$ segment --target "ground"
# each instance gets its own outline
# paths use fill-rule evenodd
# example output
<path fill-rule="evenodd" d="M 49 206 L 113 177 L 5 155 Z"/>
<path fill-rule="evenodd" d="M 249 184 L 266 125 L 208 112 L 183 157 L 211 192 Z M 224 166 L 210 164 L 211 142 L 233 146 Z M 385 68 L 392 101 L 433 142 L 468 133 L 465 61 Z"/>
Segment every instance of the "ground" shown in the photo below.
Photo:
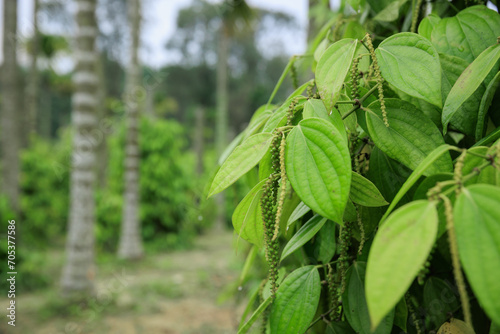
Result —
<path fill-rule="evenodd" d="M 194 248 L 190 250 L 149 255 L 143 261 L 134 264 L 112 261 L 100 261 L 97 272 L 98 294 L 86 304 L 68 306 L 58 295 L 57 284 L 42 291 L 21 295 L 16 298 L 17 308 L 16 327 L 7 326 L 5 319 L 0 322 L 0 333 L 45 334 L 142 334 L 184 334 L 235 333 L 245 303 L 237 303 L 231 292 L 237 290 L 237 279 L 244 261 L 243 254 L 236 254 L 234 246 L 235 237 L 229 232 L 207 234 L 196 239 Z M 51 257 L 58 264 L 62 264 L 64 259 L 62 252 L 55 252 Z M 2 296 L 0 305 L 5 305 L 9 301 Z"/>

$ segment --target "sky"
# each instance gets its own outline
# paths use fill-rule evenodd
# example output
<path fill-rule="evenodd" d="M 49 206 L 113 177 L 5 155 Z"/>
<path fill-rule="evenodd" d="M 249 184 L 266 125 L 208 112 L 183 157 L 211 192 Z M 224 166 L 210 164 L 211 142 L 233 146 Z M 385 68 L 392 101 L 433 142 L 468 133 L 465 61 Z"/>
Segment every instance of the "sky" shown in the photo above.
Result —
<path fill-rule="evenodd" d="M 158 67 L 175 60 L 174 56 L 165 49 L 165 44 L 175 30 L 177 13 L 180 9 L 189 5 L 193 0 L 143 0 L 143 11 L 144 23 L 141 34 L 142 48 L 140 55 L 143 63 L 154 67 Z M 287 13 L 295 18 L 301 30 L 302 36 L 278 36 L 290 40 L 283 43 L 286 47 L 285 52 L 290 55 L 304 52 L 305 48 L 308 0 L 246 0 L 250 6 L 273 10 L 278 10 Z M 21 36 L 27 37 L 31 36 L 32 30 L 33 0 L 6 0 L 9 1 L 18 1 L 19 6 L 18 21 L 18 29 Z M 3 56 L 3 52 L 0 44 L 0 63 Z M 3 0 L 0 0 L 0 10 L 3 10 Z M 220 2 L 220 0 L 207 0 L 214 3 Z M 2 28 L 0 23 L 0 36 L 3 36 Z M 331 0 L 334 4 L 339 0 Z M 22 55 L 21 56 L 21 62 L 23 62 Z"/>

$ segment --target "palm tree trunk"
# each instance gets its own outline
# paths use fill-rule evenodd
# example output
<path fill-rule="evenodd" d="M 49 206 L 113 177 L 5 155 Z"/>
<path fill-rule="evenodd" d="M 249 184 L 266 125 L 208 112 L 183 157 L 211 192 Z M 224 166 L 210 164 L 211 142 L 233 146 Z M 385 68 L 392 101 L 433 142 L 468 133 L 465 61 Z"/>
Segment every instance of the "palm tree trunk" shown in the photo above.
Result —
<path fill-rule="evenodd" d="M 131 0 L 129 10 L 129 14 L 132 27 L 131 61 L 128 69 L 126 95 L 125 99 L 127 120 L 127 133 L 125 153 L 125 182 L 124 199 L 121 234 L 118 251 L 118 257 L 128 259 L 136 259 L 142 257 L 143 251 L 138 210 L 139 206 L 139 155 L 140 151 L 138 143 L 138 131 L 139 101 L 137 92 L 141 87 L 140 76 L 140 69 L 138 55 L 140 35 L 140 0 Z"/>
<path fill-rule="evenodd" d="M 61 281 L 63 295 L 72 295 L 79 292 L 87 294 L 94 292 L 94 278 L 95 274 L 94 257 L 94 248 L 95 238 L 94 234 L 95 210 L 94 190 L 95 186 L 95 167 L 96 161 L 95 144 L 89 136 L 96 127 L 97 119 L 96 113 L 98 101 L 97 90 L 98 85 L 97 64 L 97 53 L 95 47 L 95 40 L 98 33 L 95 15 L 96 0 L 76 0 L 77 8 L 76 19 L 77 25 L 75 49 L 76 68 L 73 74 L 73 81 L 75 89 L 72 101 L 72 122 L 74 129 L 71 176 L 70 174 L 70 202 L 69 227 L 66 247 L 67 257 Z"/>
<path fill-rule="evenodd" d="M 107 182 L 107 171 L 109 156 L 107 142 L 108 132 L 103 129 L 100 132 L 99 142 L 97 144 L 96 153 L 97 159 L 96 168 L 98 187 L 102 189 L 106 188 Z M 107 122 L 108 116 L 108 110 L 106 106 L 106 99 L 107 95 L 106 84 L 106 78 L 104 72 L 103 56 L 99 55 L 97 59 L 97 72 L 99 80 L 98 85 L 98 105 L 97 112 L 99 122 Z"/>
<path fill-rule="evenodd" d="M 39 0 L 33 0 L 34 5 L 33 14 L 33 24 L 32 51 L 30 74 L 29 82 L 27 86 L 28 106 L 29 130 L 30 135 L 37 133 L 37 113 L 39 94 L 39 74 L 37 64 L 39 48 L 40 39 L 38 27 L 38 20 Z"/>
<path fill-rule="evenodd" d="M 226 23 L 223 23 L 220 30 L 218 49 L 218 55 L 216 71 L 216 105 L 217 109 L 216 118 L 216 148 L 217 156 L 220 156 L 223 152 L 227 142 L 228 128 L 228 98 L 227 71 L 229 39 Z M 217 215 L 215 225 L 215 229 L 223 229 L 225 225 L 225 211 L 226 203 L 224 193 L 221 193 L 216 196 L 217 208 Z"/>
<path fill-rule="evenodd" d="M 11 206 L 15 211 L 19 211 L 19 175 L 20 171 L 19 152 L 21 145 L 20 122 L 21 118 L 19 104 L 19 99 L 20 81 L 17 63 L 17 1 L 4 1 L 3 21 L 4 23 L 4 35 L 3 42 L 4 58 L 3 67 L 0 72 L 2 83 L 2 99 L 1 126 L 2 160 L 2 177 L 1 188 L 3 193 L 7 195 Z"/>

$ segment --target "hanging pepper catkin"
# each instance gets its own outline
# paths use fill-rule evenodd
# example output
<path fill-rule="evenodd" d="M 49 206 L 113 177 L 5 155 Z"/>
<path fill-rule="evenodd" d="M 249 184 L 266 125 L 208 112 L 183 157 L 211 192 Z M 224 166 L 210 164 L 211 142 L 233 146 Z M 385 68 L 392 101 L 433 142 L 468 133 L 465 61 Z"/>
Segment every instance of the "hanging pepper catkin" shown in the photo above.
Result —
<path fill-rule="evenodd" d="M 389 127 L 384 97 L 383 86 L 384 79 L 382 78 L 378 62 L 375 54 L 375 50 L 373 46 L 370 34 L 367 33 L 365 36 L 366 44 L 370 53 L 372 59 L 373 75 L 374 75 L 378 85 L 378 94 L 384 123 L 386 127 Z"/>
<path fill-rule="evenodd" d="M 277 132 L 272 140 L 271 147 L 272 173 L 267 180 L 264 186 L 261 201 L 262 212 L 264 228 L 264 237 L 266 249 L 266 256 L 269 266 L 269 279 L 271 283 L 271 290 L 272 296 L 274 299 L 277 288 L 278 270 L 278 257 L 279 245 L 278 241 L 274 236 L 276 228 L 277 207 L 278 179 L 281 170 L 280 165 L 280 150 L 282 137 Z"/>

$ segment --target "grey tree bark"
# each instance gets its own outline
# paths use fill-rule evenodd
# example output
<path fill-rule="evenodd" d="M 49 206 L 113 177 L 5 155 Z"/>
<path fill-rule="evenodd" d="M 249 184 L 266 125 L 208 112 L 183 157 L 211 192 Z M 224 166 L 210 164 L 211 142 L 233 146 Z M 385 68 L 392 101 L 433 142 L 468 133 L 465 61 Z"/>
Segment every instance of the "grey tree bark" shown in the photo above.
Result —
<path fill-rule="evenodd" d="M 31 48 L 32 54 L 30 69 L 30 76 L 28 82 L 27 88 L 28 104 L 28 119 L 29 123 L 28 127 L 30 135 L 37 133 L 37 114 L 39 98 L 39 77 L 38 66 L 37 66 L 40 38 L 38 27 L 38 20 L 39 0 L 33 0 L 34 9 L 33 10 L 33 26 L 32 49 Z"/>
<path fill-rule="evenodd" d="M 72 100 L 72 124 L 74 128 L 72 159 L 70 175 L 70 202 L 69 227 L 66 245 L 66 253 L 67 257 L 61 281 L 63 295 L 73 295 L 79 293 L 93 293 L 95 272 L 94 257 L 94 243 L 95 205 L 94 192 L 95 186 L 96 142 L 92 135 L 97 123 L 97 117 L 96 113 L 98 101 L 97 90 L 98 85 L 97 62 L 98 55 L 95 46 L 95 40 L 98 33 L 95 15 L 96 0 L 77 0 L 75 44 L 74 54 L 76 65 L 72 78 L 75 89 Z"/>
<path fill-rule="evenodd" d="M 219 157 L 223 152 L 227 143 L 228 129 L 228 92 L 227 75 L 229 37 L 228 28 L 226 22 L 223 22 L 220 29 L 218 48 L 218 55 L 216 71 L 216 139 L 215 137 L 217 157 Z M 225 224 L 225 215 L 226 203 L 224 193 L 221 193 L 216 196 L 217 210 L 217 215 L 215 225 L 215 229 L 219 230 L 224 228 Z"/>
<path fill-rule="evenodd" d="M 3 40 L 4 60 L 0 73 L 2 84 L 2 99 L 1 125 L 0 134 L 2 149 L 2 173 L 1 188 L 3 193 L 7 195 L 11 206 L 15 211 L 19 211 L 19 175 L 20 171 L 19 152 L 21 146 L 22 137 L 20 131 L 21 112 L 19 105 L 20 78 L 17 63 L 17 1 L 4 1 L 3 19 L 4 25 L 4 36 Z"/>
<path fill-rule="evenodd" d="M 140 68 L 138 54 L 140 38 L 140 23 L 141 19 L 140 8 L 140 0 L 129 0 L 129 15 L 131 23 L 131 31 L 132 40 L 131 47 L 131 58 L 127 75 L 127 84 L 125 96 L 127 124 L 127 128 L 125 154 L 125 169 L 124 173 L 125 181 L 124 197 L 121 233 L 118 250 L 118 257 L 126 259 L 137 259 L 143 256 L 143 250 L 140 227 L 139 210 L 139 165 L 140 149 L 138 143 L 139 107 L 143 89 L 141 82 Z"/>
<path fill-rule="evenodd" d="M 106 78 L 104 72 L 103 56 L 99 55 L 97 58 L 97 72 L 99 80 L 98 83 L 98 107 L 96 112 L 98 117 L 98 122 L 100 122 L 99 130 L 99 136 L 96 151 L 97 162 L 96 165 L 97 181 L 98 185 L 102 190 L 107 186 L 107 171 L 109 156 L 107 143 L 108 133 L 107 123 L 108 125 L 108 110 L 106 106 L 107 89 L 106 88 Z"/>

